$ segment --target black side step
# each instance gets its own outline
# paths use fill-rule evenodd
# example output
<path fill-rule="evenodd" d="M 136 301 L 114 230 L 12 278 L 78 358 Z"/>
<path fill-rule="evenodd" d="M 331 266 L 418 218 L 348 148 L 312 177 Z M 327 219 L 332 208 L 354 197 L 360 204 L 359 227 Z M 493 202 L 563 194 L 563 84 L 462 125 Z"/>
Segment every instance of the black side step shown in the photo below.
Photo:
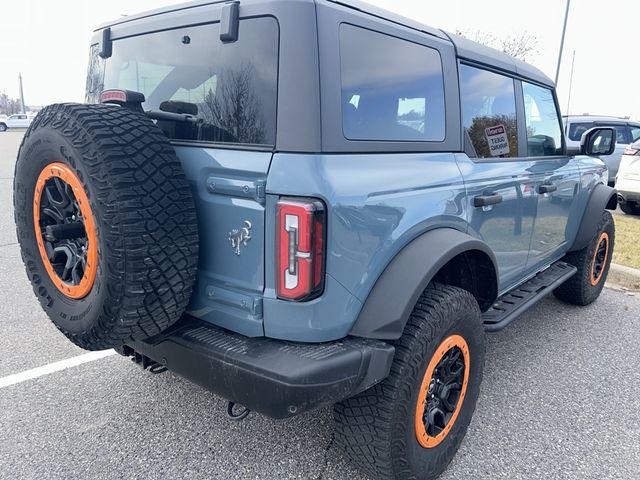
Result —
<path fill-rule="evenodd" d="M 495 332 L 504 328 L 525 311 L 551 292 L 576 273 L 577 268 L 560 260 L 553 264 L 526 282 L 501 296 L 483 315 L 485 330 L 489 332 Z"/>

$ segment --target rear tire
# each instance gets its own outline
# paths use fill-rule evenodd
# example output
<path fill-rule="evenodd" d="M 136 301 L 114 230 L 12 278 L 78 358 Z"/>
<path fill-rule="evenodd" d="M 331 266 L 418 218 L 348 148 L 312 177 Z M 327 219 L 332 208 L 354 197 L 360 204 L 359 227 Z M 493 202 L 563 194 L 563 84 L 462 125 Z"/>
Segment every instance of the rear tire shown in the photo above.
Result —
<path fill-rule="evenodd" d="M 482 377 L 485 351 L 484 332 L 479 306 L 471 293 L 456 287 L 433 284 L 423 292 L 414 309 L 401 338 L 395 342 L 396 352 L 389 376 L 378 385 L 336 405 L 334 411 L 336 443 L 356 466 L 374 476 L 386 479 L 434 479 L 447 467 L 461 444 L 474 411 Z M 442 363 L 452 355 L 464 361 L 464 381 L 454 383 L 463 387 L 458 391 L 454 410 L 442 408 L 448 414 L 440 416 L 436 407 L 446 405 L 456 397 L 456 390 L 448 380 L 439 381 L 438 372 L 455 371 Z M 449 417 L 448 421 L 441 430 L 438 421 Z M 452 397 L 439 397 L 446 389 Z M 424 419 L 435 419 L 435 423 L 430 423 Z M 438 398 L 428 398 L 435 393 Z"/>
<path fill-rule="evenodd" d="M 619 205 L 621 210 L 626 214 L 635 216 L 640 215 L 640 207 L 639 205 L 635 203 L 625 202 L 620 202 Z"/>
<path fill-rule="evenodd" d="M 190 189 L 180 163 L 167 138 L 145 115 L 112 105 L 59 104 L 48 106 L 40 112 L 24 136 L 16 165 L 14 185 L 15 222 L 23 260 L 35 293 L 45 311 L 58 329 L 77 345 L 88 350 L 102 350 L 156 335 L 178 320 L 188 304 L 195 280 L 198 255 L 198 240 L 195 208 Z"/>
<path fill-rule="evenodd" d="M 577 268 L 576 274 L 555 290 L 554 294 L 558 299 L 571 304 L 585 306 L 596 300 L 604 287 L 610 266 L 615 244 L 615 229 L 612 215 L 609 211 L 605 210 L 595 235 L 586 247 L 581 250 L 569 253 L 562 259 Z"/>

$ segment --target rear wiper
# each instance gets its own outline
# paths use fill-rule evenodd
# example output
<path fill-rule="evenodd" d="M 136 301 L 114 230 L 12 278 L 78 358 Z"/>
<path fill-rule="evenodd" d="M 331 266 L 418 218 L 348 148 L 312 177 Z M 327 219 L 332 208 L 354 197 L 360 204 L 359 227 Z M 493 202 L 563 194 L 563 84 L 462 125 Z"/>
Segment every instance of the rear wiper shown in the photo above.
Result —
<path fill-rule="evenodd" d="M 197 117 L 189 114 L 182 114 L 167 112 L 160 110 L 145 110 L 145 114 L 149 117 L 156 120 L 165 120 L 177 122 L 184 122 L 191 123 L 195 124 L 202 120 Z"/>

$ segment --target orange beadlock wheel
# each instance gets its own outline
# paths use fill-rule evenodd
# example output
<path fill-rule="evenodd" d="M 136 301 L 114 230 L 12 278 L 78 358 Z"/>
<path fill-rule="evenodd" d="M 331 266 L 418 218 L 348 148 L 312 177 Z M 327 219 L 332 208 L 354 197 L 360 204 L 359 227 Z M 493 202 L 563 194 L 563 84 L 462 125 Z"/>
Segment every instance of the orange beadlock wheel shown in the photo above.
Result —
<path fill-rule="evenodd" d="M 591 285 L 594 286 L 598 285 L 604 273 L 609 253 L 609 236 L 607 232 L 602 232 L 598 240 L 591 265 L 590 278 Z"/>
<path fill-rule="evenodd" d="M 46 270 L 52 282 L 67 298 L 78 299 L 85 297 L 93 287 L 97 271 L 98 257 L 98 249 L 95 222 L 87 195 L 80 180 L 74 171 L 66 164 L 56 162 L 48 165 L 42 170 L 36 182 L 33 205 L 34 226 L 39 252 Z"/>
<path fill-rule="evenodd" d="M 415 434 L 420 445 L 425 448 L 432 448 L 440 444 L 446 437 L 454 425 L 463 404 L 468 384 L 470 361 L 469 348 L 464 338 L 459 335 L 451 335 L 438 346 L 428 365 L 419 392 L 415 412 Z"/>

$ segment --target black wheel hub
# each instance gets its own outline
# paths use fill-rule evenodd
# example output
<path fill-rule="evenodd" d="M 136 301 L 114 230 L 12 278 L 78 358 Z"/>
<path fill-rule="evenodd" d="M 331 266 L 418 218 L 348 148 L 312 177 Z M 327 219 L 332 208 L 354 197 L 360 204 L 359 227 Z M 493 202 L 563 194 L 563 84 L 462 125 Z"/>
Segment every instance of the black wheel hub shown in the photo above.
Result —
<path fill-rule="evenodd" d="M 61 280 L 71 285 L 78 285 L 83 277 L 86 269 L 87 259 L 87 247 L 88 241 L 83 217 L 71 186 L 60 178 L 54 177 L 47 180 L 44 187 L 40 204 L 40 230 L 46 253 L 55 272 Z"/>
<path fill-rule="evenodd" d="M 462 391 L 465 371 L 465 365 L 463 353 L 457 346 L 446 352 L 435 368 L 431 379 L 426 397 L 426 403 L 423 416 L 423 420 L 427 434 L 434 437 L 441 433 L 447 425 L 456 409 Z"/>
<path fill-rule="evenodd" d="M 593 280 L 596 281 L 600 279 L 603 270 L 605 265 L 607 255 L 608 245 L 608 241 L 606 238 L 602 238 L 599 243 L 597 247 L 596 253 L 594 259 L 594 263 L 592 271 Z"/>

